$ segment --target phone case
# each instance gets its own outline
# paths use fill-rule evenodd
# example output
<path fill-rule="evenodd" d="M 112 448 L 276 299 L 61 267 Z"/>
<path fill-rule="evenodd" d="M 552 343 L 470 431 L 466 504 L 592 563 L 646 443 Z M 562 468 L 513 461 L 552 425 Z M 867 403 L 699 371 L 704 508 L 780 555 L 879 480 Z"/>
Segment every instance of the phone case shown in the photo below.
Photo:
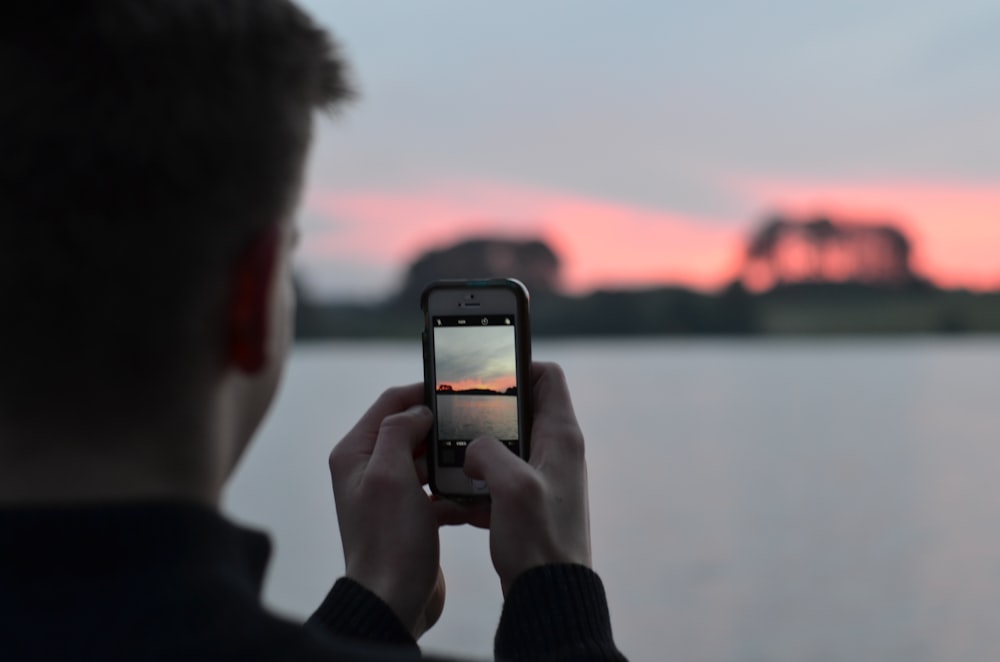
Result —
<path fill-rule="evenodd" d="M 514 292 L 517 304 L 516 319 L 520 341 L 519 348 L 521 359 L 518 363 L 517 383 L 521 402 L 519 413 L 523 419 L 522 432 L 520 437 L 521 455 L 526 461 L 530 456 L 530 433 L 533 416 L 533 401 L 531 386 L 530 296 L 526 287 L 518 280 L 512 279 L 474 279 L 470 280 L 452 279 L 435 281 L 426 286 L 421 295 L 421 307 L 424 317 L 424 329 L 422 336 L 425 394 L 425 402 L 433 409 L 433 400 L 435 393 L 430 339 L 427 332 L 430 328 L 429 295 L 434 289 L 450 289 L 503 288 Z M 436 483 L 437 451 L 436 424 L 428 440 L 428 481 L 432 492 L 440 496 L 468 500 L 489 499 L 488 495 L 449 494 L 439 490 Z"/>

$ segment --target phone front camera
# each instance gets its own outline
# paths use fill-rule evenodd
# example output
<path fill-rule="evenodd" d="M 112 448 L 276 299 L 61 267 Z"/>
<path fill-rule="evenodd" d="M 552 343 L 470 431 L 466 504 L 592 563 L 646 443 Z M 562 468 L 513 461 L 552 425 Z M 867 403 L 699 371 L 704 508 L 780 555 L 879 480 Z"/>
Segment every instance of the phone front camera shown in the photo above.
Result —
<path fill-rule="evenodd" d="M 486 326 L 487 324 L 488 326 L 489 321 L 487 317 L 483 317 L 481 321 L 482 325 Z"/>

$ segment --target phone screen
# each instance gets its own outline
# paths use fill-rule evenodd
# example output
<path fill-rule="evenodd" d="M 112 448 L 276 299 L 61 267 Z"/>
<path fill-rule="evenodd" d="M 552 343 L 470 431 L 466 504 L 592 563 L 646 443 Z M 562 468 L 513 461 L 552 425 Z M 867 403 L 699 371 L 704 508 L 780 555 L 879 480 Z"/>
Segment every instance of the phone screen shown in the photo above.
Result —
<path fill-rule="evenodd" d="M 518 430 L 516 328 L 515 315 L 432 316 L 434 356 L 436 421 L 439 465 L 443 467 L 460 467 L 464 465 L 465 451 L 471 441 L 482 435 L 493 435 L 516 453 L 520 451 Z"/>

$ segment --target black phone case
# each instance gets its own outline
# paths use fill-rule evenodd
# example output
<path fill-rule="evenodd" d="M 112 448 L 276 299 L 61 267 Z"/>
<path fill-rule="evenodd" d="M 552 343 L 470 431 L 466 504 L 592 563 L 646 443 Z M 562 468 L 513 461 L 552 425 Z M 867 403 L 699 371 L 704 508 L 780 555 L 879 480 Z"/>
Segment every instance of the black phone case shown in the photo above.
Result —
<path fill-rule="evenodd" d="M 519 415 L 523 417 L 521 445 L 521 457 L 527 461 L 530 456 L 531 443 L 530 436 L 533 418 L 533 399 L 531 373 L 530 295 L 525 285 L 517 279 L 451 279 L 434 281 L 426 286 L 422 292 L 420 304 L 424 319 L 422 337 L 425 396 L 426 405 L 434 411 L 434 371 L 429 334 L 431 328 L 428 307 L 428 296 L 433 289 L 505 288 L 513 291 L 517 300 L 518 348 L 522 360 L 518 362 L 518 383 L 519 395 L 523 393 Z M 448 494 L 439 490 L 436 483 L 437 449 L 437 425 L 436 420 L 427 442 L 427 459 L 428 483 L 433 494 L 449 498 L 475 501 L 489 499 L 489 495 L 479 496 L 463 494 Z"/>

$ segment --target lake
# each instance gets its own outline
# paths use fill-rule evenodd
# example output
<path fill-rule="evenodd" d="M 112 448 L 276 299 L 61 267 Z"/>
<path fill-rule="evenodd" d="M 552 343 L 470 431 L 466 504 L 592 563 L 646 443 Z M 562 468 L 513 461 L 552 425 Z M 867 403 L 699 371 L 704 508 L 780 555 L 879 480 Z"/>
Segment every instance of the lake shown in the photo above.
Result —
<path fill-rule="evenodd" d="M 979 661 L 996 657 L 1000 642 L 1000 338 L 908 339 L 839 340 L 623 340 L 535 343 L 535 358 L 560 362 L 566 370 L 587 442 L 595 565 L 607 588 L 616 639 L 623 651 L 634 660 L 765 661 Z M 294 352 L 280 398 L 228 488 L 225 508 L 236 519 L 269 530 L 276 544 L 264 599 L 275 609 L 299 618 L 309 614 L 344 568 L 326 465 L 328 450 L 387 385 L 421 380 L 421 347 L 417 338 L 411 344 L 337 343 L 300 346 Z M 420 642 L 425 649 L 489 657 L 501 603 L 500 589 L 490 564 L 486 532 L 465 527 L 442 530 L 442 563 L 448 583 L 448 600 L 441 621 Z"/>
<path fill-rule="evenodd" d="M 437 393 L 438 421 L 438 434 L 440 439 L 449 439 L 470 441 L 483 434 L 490 434 L 502 440 L 513 440 L 518 438 L 517 401 L 516 396 L 499 395 L 454 395 Z"/>

